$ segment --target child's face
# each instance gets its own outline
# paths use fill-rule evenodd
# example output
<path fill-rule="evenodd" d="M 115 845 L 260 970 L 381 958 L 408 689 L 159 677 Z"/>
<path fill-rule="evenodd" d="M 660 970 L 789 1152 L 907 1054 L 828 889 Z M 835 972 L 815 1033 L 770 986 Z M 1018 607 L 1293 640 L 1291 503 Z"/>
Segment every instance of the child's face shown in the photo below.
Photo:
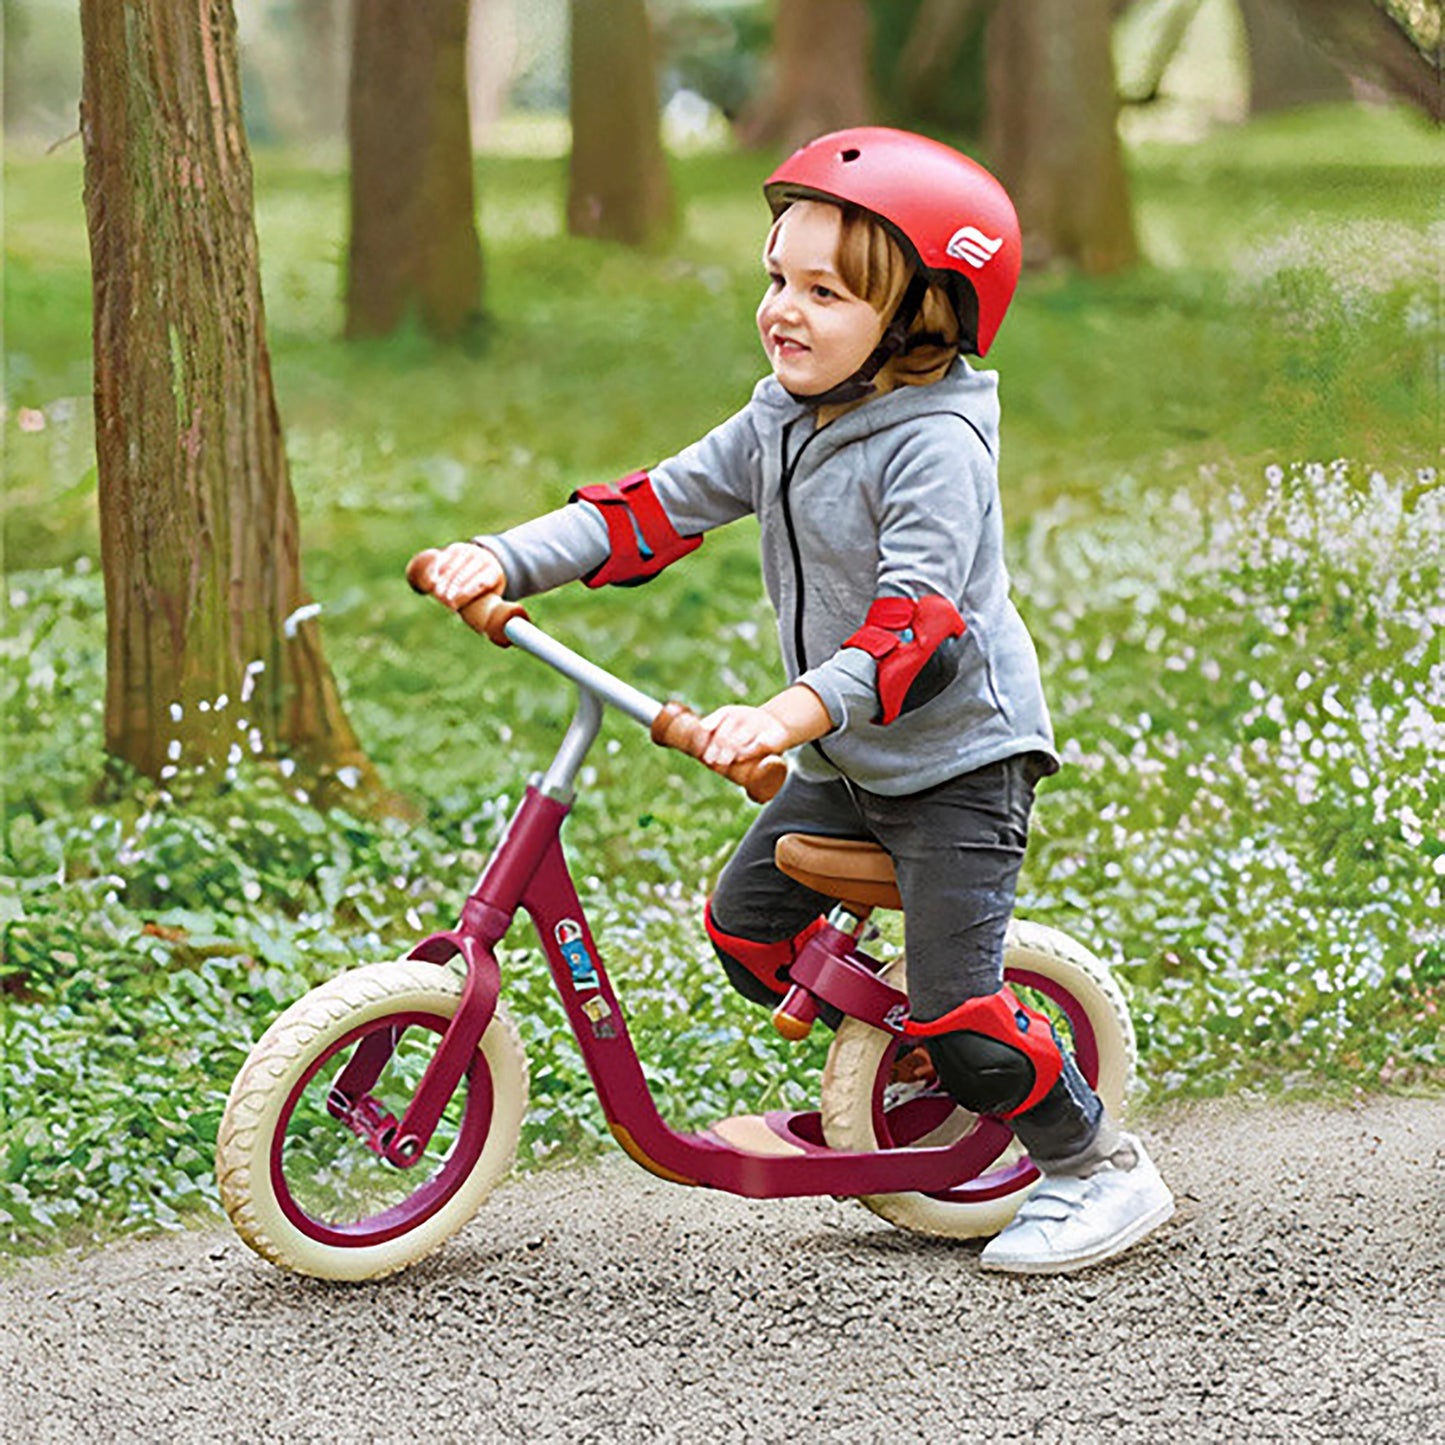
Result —
<path fill-rule="evenodd" d="M 789 207 L 773 231 L 763 260 L 770 281 L 756 315 L 763 346 L 776 377 L 788 391 L 805 396 L 819 395 L 854 374 L 879 343 L 884 321 L 871 305 L 852 293 L 835 270 L 842 214 L 835 205 L 802 200 Z"/>

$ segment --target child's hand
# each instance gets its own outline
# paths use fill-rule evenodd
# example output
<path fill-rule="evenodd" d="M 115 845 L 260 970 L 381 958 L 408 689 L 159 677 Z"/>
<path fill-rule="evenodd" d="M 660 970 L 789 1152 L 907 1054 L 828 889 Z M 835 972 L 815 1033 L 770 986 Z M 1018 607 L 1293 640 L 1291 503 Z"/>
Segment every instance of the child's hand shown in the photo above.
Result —
<path fill-rule="evenodd" d="M 433 562 L 429 590 L 441 603 L 458 612 L 479 596 L 491 593 L 500 593 L 505 589 L 506 580 L 499 562 L 490 551 L 471 542 L 453 543 L 440 551 Z"/>
<path fill-rule="evenodd" d="M 725 770 L 737 761 L 779 753 L 790 745 L 790 734 L 785 724 L 764 708 L 745 705 L 727 705 L 703 718 L 702 725 L 713 733 L 701 760 L 708 766 L 718 770 Z"/>

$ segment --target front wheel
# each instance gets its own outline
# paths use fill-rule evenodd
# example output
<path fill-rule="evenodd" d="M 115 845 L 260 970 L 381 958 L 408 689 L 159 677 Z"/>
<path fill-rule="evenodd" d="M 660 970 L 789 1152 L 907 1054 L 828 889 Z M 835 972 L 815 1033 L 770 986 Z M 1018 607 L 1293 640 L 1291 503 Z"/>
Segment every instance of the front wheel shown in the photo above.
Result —
<path fill-rule="evenodd" d="M 824 1137 L 831 1147 L 859 1152 L 898 1146 L 934 1147 L 971 1139 L 963 1179 L 937 1194 L 899 1193 L 859 1197 L 861 1203 L 898 1227 L 929 1235 L 964 1238 L 994 1235 L 1007 1225 L 1040 1175 L 1001 1120 L 976 1116 L 960 1107 L 936 1084 L 899 1084 L 891 1077 L 899 1046 L 895 1037 L 853 1018 L 844 1019 L 828 1052 L 820 1099 Z M 1104 964 L 1075 941 L 1054 929 L 1016 920 L 1010 924 L 1004 955 L 1005 978 L 1024 1003 L 1048 1015 L 1063 1043 L 1112 1116 L 1119 1118 L 1136 1061 L 1134 1030 L 1122 992 Z M 900 956 L 880 975 L 893 986 L 906 992 L 905 962 Z"/>
<path fill-rule="evenodd" d="M 402 960 L 353 969 L 310 992 L 281 1014 L 255 1045 L 232 1086 L 218 1136 L 217 1167 L 222 1202 L 240 1237 L 263 1257 L 290 1271 L 337 1280 L 371 1279 L 399 1270 L 436 1250 L 470 1219 L 512 1164 L 528 1097 L 527 1065 L 516 1031 L 500 1003 L 422 1158 L 406 1169 L 389 1164 L 374 1145 L 391 1121 L 401 1118 L 461 998 L 462 979 L 449 968 L 416 960 Z"/>

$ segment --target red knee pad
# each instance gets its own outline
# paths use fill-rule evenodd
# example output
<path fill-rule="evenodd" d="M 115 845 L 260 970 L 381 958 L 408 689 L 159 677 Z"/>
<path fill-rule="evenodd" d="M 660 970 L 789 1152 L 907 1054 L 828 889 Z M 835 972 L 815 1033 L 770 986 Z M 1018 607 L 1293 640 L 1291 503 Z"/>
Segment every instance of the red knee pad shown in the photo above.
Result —
<path fill-rule="evenodd" d="M 1022 1004 L 1006 984 L 996 993 L 969 1000 L 940 1018 L 925 1022 L 906 1020 L 903 1031 L 907 1036 L 929 1038 L 956 1032 L 972 1032 L 1017 1050 L 1025 1056 L 1034 1069 L 1034 1084 L 1021 1103 L 1000 1116 L 1008 1118 L 1027 1113 L 1041 1102 L 1058 1081 L 1063 1069 L 1063 1057 L 1049 1020 L 1045 1015 Z"/>
<path fill-rule="evenodd" d="M 825 923 L 821 916 L 792 938 L 770 943 L 762 943 L 727 934 L 717 926 L 713 918 L 710 898 L 705 908 L 705 929 L 714 946 L 734 960 L 760 981 L 765 987 L 781 996 L 789 986 L 786 978 L 781 976 L 796 959 L 806 943 Z"/>

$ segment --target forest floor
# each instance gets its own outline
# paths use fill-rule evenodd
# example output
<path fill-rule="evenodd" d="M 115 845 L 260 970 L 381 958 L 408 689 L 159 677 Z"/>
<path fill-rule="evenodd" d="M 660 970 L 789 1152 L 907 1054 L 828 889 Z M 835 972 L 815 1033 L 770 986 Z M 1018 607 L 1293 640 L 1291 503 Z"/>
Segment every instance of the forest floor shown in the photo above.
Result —
<path fill-rule="evenodd" d="M 1153 1117 L 1143 1131 L 1180 1204 L 1176 1219 L 1124 1258 L 1075 1277 L 1019 1279 L 980 1272 L 977 1245 L 904 1236 L 845 1200 L 750 1201 L 662 1183 L 623 1161 L 538 1174 L 504 1188 L 451 1246 L 409 1272 L 375 1284 L 339 1287 L 280 1274 L 224 1232 L 172 1236 L 27 1264 L 0 1279 L 0 1435 L 6 1442 L 339 1440 L 630 1441 L 879 1441 L 909 1437 L 1086 1442 L 1257 1440 L 1395 1441 L 1430 1437 L 1445 1385 L 1445 1100 L 1381 1096 L 1354 1105 L 1198 1103 Z"/>

